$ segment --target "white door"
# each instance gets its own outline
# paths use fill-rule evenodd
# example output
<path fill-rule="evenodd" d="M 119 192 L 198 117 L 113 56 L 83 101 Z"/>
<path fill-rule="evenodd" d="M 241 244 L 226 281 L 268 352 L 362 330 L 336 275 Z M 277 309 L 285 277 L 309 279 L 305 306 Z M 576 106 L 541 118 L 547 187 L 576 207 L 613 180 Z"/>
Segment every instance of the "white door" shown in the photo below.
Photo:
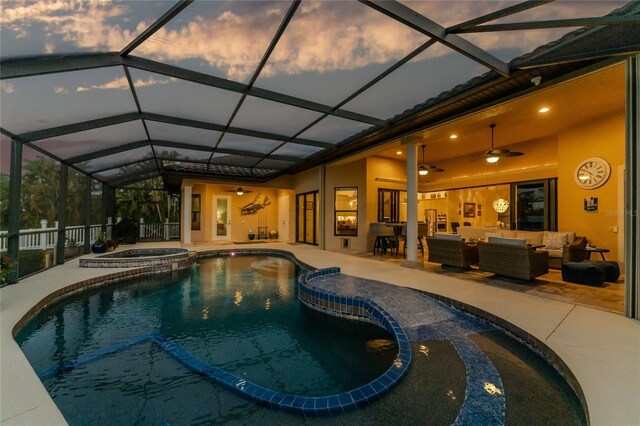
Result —
<path fill-rule="evenodd" d="M 278 238 L 283 241 L 289 241 L 289 213 L 289 195 L 279 196 L 278 225 Z"/>
<path fill-rule="evenodd" d="M 212 240 L 229 240 L 231 233 L 231 196 L 214 195 L 213 200 L 213 207 L 212 211 L 214 212 L 213 223 L 213 231 Z"/>

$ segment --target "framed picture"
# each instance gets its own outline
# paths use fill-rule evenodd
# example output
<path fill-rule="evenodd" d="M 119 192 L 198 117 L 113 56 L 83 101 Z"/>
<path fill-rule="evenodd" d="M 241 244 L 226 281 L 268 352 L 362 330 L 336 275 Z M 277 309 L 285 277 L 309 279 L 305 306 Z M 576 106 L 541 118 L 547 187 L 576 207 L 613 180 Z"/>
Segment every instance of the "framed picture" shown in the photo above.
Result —
<path fill-rule="evenodd" d="M 463 208 L 463 217 L 475 217 L 475 203 L 464 203 Z"/>
<path fill-rule="evenodd" d="M 584 211 L 593 213 L 598 211 L 598 198 L 596 197 L 590 197 L 588 198 L 584 198 Z"/>

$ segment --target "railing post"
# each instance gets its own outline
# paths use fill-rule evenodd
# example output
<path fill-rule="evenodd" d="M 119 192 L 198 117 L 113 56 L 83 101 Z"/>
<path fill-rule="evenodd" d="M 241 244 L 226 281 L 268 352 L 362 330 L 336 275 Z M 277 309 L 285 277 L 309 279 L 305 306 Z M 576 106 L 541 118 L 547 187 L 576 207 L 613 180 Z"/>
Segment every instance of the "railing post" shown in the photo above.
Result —
<path fill-rule="evenodd" d="M 145 229 L 144 220 L 143 218 L 140 218 L 140 222 L 139 229 L 140 229 L 139 234 L 139 238 L 143 238 L 145 237 L 144 233 Z"/>
<path fill-rule="evenodd" d="M 46 230 L 48 226 L 48 220 L 42 218 L 41 223 L 41 229 L 43 230 L 39 235 L 39 244 L 41 249 L 46 250 L 47 248 L 48 233 L 44 230 Z"/>
<path fill-rule="evenodd" d="M 164 229 L 164 240 L 167 241 L 168 241 L 170 236 L 169 231 L 169 217 L 165 218 Z"/>

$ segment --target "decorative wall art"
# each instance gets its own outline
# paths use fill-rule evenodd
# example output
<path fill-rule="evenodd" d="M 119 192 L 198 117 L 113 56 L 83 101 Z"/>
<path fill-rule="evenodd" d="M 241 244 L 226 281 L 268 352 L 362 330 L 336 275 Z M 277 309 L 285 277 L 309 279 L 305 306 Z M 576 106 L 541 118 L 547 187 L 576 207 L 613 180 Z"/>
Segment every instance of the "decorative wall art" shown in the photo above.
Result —
<path fill-rule="evenodd" d="M 472 218 L 475 217 L 475 203 L 464 203 L 463 208 L 463 217 L 468 217 Z"/>
<path fill-rule="evenodd" d="M 598 211 L 598 198 L 596 197 L 587 197 L 589 198 L 584 198 L 584 211 L 587 212 L 593 213 Z"/>
<path fill-rule="evenodd" d="M 254 215 L 267 206 L 271 204 L 271 202 L 267 196 L 265 196 L 263 202 L 258 202 L 262 194 L 258 193 L 252 202 L 240 208 L 241 212 L 241 215 Z"/>

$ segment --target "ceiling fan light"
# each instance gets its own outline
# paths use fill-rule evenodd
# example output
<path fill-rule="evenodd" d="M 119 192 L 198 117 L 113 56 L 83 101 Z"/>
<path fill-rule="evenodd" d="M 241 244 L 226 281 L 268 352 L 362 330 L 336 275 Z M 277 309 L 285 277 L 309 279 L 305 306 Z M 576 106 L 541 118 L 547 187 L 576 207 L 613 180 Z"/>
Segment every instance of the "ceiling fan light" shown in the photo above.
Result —
<path fill-rule="evenodd" d="M 486 161 L 491 164 L 498 162 L 498 159 L 499 161 L 500 157 L 495 156 L 491 156 L 486 158 Z"/>
<path fill-rule="evenodd" d="M 418 174 L 423 176 L 427 175 L 429 171 L 428 170 L 424 165 L 420 165 L 419 167 Z"/>
<path fill-rule="evenodd" d="M 236 194 L 239 195 L 239 196 L 244 194 L 244 192 L 242 188 L 240 187 L 236 190 Z"/>

